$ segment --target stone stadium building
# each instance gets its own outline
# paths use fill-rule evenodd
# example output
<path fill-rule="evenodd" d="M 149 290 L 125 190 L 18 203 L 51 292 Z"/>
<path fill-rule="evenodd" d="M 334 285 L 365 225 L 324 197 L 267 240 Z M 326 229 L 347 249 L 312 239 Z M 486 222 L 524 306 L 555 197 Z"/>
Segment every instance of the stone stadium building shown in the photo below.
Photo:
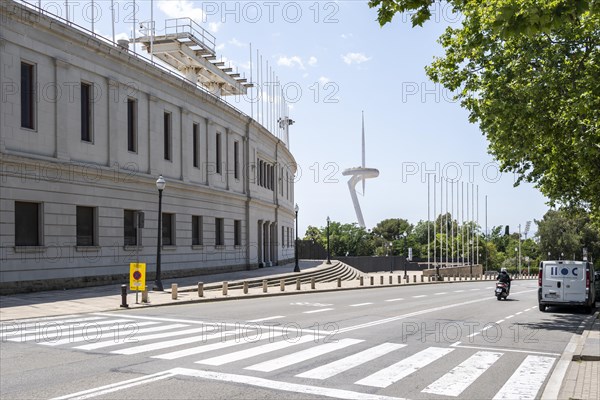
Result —
<path fill-rule="evenodd" d="M 161 174 L 167 182 L 162 195 L 162 277 L 167 277 L 256 268 L 291 261 L 294 256 L 294 186 L 295 162 L 284 135 L 274 135 L 258 122 L 221 99 L 223 95 L 244 93 L 251 85 L 214 61 L 214 47 L 185 44 L 185 51 L 194 53 L 183 61 L 191 63 L 178 74 L 129 50 L 127 43 L 114 43 L 60 18 L 11 0 L 0 1 L 0 244 L 0 293 L 84 286 L 128 280 L 130 262 L 146 262 L 150 281 L 155 270 L 158 238 L 158 200 L 157 179 Z M 179 57 L 169 49 L 169 40 L 184 43 L 179 37 L 153 43 L 166 60 Z M 278 125 L 286 132 L 292 122 L 286 115 Z M 139 211 L 144 215 L 143 229 L 137 225 Z M 202 69 L 193 62 L 208 63 Z M 185 33 L 194 40 L 193 31 Z"/>

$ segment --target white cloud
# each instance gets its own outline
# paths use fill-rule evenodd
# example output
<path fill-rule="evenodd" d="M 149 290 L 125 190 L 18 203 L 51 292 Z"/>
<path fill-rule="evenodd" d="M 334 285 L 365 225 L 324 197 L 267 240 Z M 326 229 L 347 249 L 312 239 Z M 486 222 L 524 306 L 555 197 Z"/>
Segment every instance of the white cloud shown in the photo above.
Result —
<path fill-rule="evenodd" d="M 319 82 L 323 85 L 330 82 L 330 79 L 324 76 L 322 76 L 319 78 Z"/>
<path fill-rule="evenodd" d="M 224 49 L 225 48 L 225 44 L 223 43 L 222 43 L 218 45 L 214 48 L 218 51 L 220 51 Z"/>
<path fill-rule="evenodd" d="M 158 8 L 166 14 L 169 18 L 189 17 L 197 23 L 200 24 L 205 21 L 205 17 L 204 13 L 201 8 L 194 7 L 193 3 L 188 0 L 160 0 L 158 3 Z"/>
<path fill-rule="evenodd" d="M 352 35 L 354 34 L 349 33 L 351 34 L 342 34 L 339 36 L 343 39 L 348 39 L 354 36 Z"/>
<path fill-rule="evenodd" d="M 364 62 L 368 61 L 372 58 L 367 57 L 364 53 L 347 53 L 346 55 L 342 55 L 342 58 L 345 63 L 349 65 L 354 64 L 352 63 L 360 64 Z"/>
<path fill-rule="evenodd" d="M 211 31 L 213 33 L 217 33 L 220 28 L 222 25 L 222 23 L 220 22 L 211 22 L 207 25 L 209 25 L 209 31 Z"/>
<path fill-rule="evenodd" d="M 232 38 L 228 43 L 233 45 L 237 47 L 243 47 L 246 45 L 235 38 Z"/>
<path fill-rule="evenodd" d="M 308 61 L 308 65 L 311 66 L 315 66 L 317 63 L 317 58 L 313 56 L 311 56 Z"/>
<path fill-rule="evenodd" d="M 292 67 L 298 66 L 301 69 L 305 69 L 304 65 L 301 58 L 297 56 L 287 57 L 285 56 L 281 56 L 277 61 L 277 65 L 281 66 Z"/>

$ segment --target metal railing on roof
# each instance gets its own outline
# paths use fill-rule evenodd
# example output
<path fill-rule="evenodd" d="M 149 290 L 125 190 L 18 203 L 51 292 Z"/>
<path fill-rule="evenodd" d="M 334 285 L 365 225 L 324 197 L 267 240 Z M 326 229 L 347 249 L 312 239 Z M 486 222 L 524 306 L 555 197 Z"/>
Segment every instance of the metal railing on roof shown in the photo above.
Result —
<path fill-rule="evenodd" d="M 190 18 L 186 17 L 181 18 L 165 19 L 165 34 L 167 35 L 174 34 L 179 35 L 183 33 L 188 33 L 193 39 L 194 37 L 196 43 L 208 50 L 214 55 L 215 53 L 215 36 L 210 33 L 200 26 Z"/>

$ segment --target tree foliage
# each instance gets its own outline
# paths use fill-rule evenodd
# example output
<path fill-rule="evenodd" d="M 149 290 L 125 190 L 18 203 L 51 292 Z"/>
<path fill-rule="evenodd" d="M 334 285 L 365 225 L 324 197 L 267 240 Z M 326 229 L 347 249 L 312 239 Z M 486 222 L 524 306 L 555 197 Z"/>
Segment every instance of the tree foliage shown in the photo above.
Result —
<path fill-rule="evenodd" d="M 448 0 L 454 11 L 463 17 L 460 27 L 448 27 L 439 40 L 445 50 L 445 56 L 436 59 L 426 70 L 430 78 L 456 93 L 456 97 L 469 112 L 469 121 L 478 124 L 489 142 L 489 151 L 499 161 L 502 171 L 514 172 L 518 178 L 516 184 L 525 181 L 534 183 L 551 202 L 589 210 L 600 220 L 600 85 L 600 0 Z M 381 26 L 391 21 L 395 13 L 412 12 L 412 26 L 423 25 L 431 16 L 431 11 L 438 0 L 371 0 L 369 6 L 377 8 Z"/>

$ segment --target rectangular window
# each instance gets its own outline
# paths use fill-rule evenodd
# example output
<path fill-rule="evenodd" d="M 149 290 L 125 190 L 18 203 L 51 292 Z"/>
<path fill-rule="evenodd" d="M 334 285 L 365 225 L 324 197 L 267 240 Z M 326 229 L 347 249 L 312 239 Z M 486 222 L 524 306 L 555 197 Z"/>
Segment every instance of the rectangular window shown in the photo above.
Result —
<path fill-rule="evenodd" d="M 34 65 L 22 62 L 21 65 L 21 127 L 29 129 L 35 129 L 35 70 Z"/>
<path fill-rule="evenodd" d="M 175 245 L 175 231 L 174 222 L 175 214 L 163 213 L 162 216 L 162 245 L 164 246 Z"/>
<path fill-rule="evenodd" d="M 127 246 L 131 245 L 133 246 L 137 245 L 137 228 L 135 224 L 135 215 L 136 211 L 132 210 L 124 210 L 124 245 Z"/>
<path fill-rule="evenodd" d="M 96 244 L 95 239 L 95 207 L 76 206 L 76 246 L 93 246 Z"/>
<path fill-rule="evenodd" d="M 197 168 L 199 167 L 199 125 L 197 124 L 193 124 L 193 133 L 192 131 L 193 139 L 192 151 L 193 153 L 193 166 Z"/>
<path fill-rule="evenodd" d="M 224 245 L 224 222 L 223 218 L 215 218 L 215 244 L 216 246 L 220 246 Z"/>
<path fill-rule="evenodd" d="M 234 245 L 236 246 L 240 246 L 241 244 L 241 220 L 234 220 Z"/>
<path fill-rule="evenodd" d="M 217 132 L 216 137 L 216 173 L 220 174 L 222 166 L 221 165 L 221 134 Z"/>
<path fill-rule="evenodd" d="M 15 246 L 41 246 L 40 233 L 40 203 L 26 202 L 15 202 Z"/>
<path fill-rule="evenodd" d="M 285 228 L 283 225 L 281 228 L 281 239 L 282 247 L 285 247 Z"/>
<path fill-rule="evenodd" d="M 81 94 L 80 102 L 81 104 L 81 141 L 91 142 L 92 140 L 92 85 L 87 83 L 82 82 L 80 90 Z"/>
<path fill-rule="evenodd" d="M 132 98 L 127 98 L 127 141 L 128 151 L 133 152 L 137 152 L 137 100 Z"/>
<path fill-rule="evenodd" d="M 239 142 L 235 140 L 234 145 L 234 177 L 235 179 L 239 179 Z"/>
<path fill-rule="evenodd" d="M 201 216 L 192 216 L 192 245 L 202 245 L 203 243 L 203 220 Z"/>
<path fill-rule="evenodd" d="M 165 112 L 164 115 L 164 160 L 171 160 L 171 113 Z"/>

